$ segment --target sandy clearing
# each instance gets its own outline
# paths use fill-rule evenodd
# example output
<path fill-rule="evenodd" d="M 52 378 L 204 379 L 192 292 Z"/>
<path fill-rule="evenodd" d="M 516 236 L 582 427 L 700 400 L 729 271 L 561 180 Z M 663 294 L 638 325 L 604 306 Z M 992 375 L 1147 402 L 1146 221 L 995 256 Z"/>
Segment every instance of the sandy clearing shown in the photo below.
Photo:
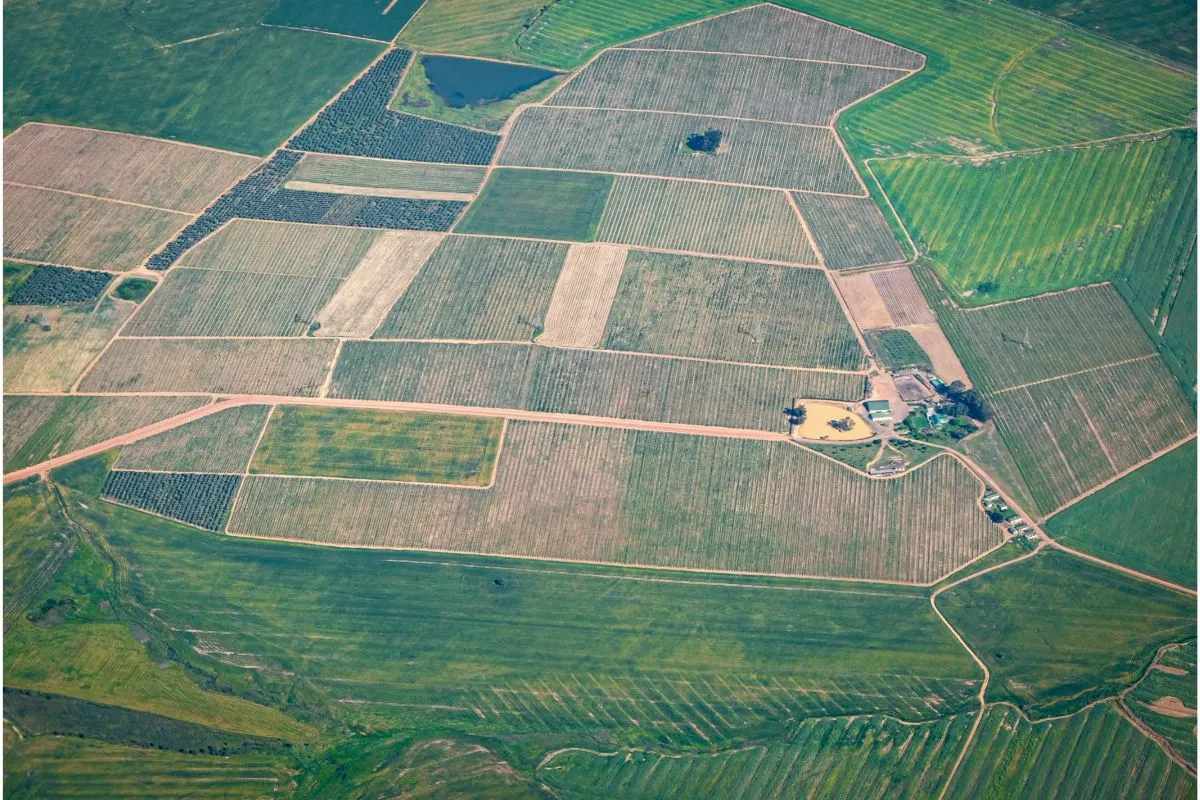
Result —
<path fill-rule="evenodd" d="M 1178 676 L 1187 675 L 1189 671 L 1182 669 L 1159 664 L 1157 664 L 1152 668 L 1170 675 Z"/>
<path fill-rule="evenodd" d="M 907 325 L 902 328 L 909 332 L 930 357 L 935 372 L 944 382 L 962 381 L 966 386 L 971 387 L 971 381 L 938 323 L 934 323 Z"/>
<path fill-rule="evenodd" d="M 844 442 L 863 441 L 873 437 L 874 433 L 868 424 L 852 410 L 851 406 L 818 401 L 800 400 L 806 411 L 805 421 L 795 428 L 794 434 L 802 439 L 818 441 Z M 849 431 L 839 431 L 829 425 L 833 421 L 848 418 L 853 422 Z"/>
<path fill-rule="evenodd" d="M 853 317 L 859 328 L 863 330 L 894 327 L 895 323 L 883 299 L 873 281 L 871 272 L 852 275 L 839 275 L 835 273 L 831 276 L 838 286 Z"/>
<path fill-rule="evenodd" d="M 382 233 L 316 317 L 321 325 L 316 336 L 369 337 L 383 321 L 394 304 L 398 301 L 442 239 L 445 234 L 413 231 L 387 231 Z"/>
<path fill-rule="evenodd" d="M 539 338 L 539 343 L 565 347 L 593 348 L 600 345 L 623 271 L 628 247 L 606 244 L 579 244 L 570 246 L 562 271 L 554 289 L 546 316 L 543 333 Z"/>
<path fill-rule="evenodd" d="M 1174 696 L 1165 696 L 1155 701 L 1151 704 L 1143 704 L 1151 710 L 1162 715 L 1177 718 L 1193 718 L 1197 717 L 1197 710 L 1188 707 L 1178 698 Z"/>
<path fill-rule="evenodd" d="M 342 194 L 433 200 L 464 201 L 469 202 L 475 198 L 474 194 L 464 193 L 407 189 L 368 187 L 322 183 L 307 181 L 288 181 L 285 185 L 286 189 Z"/>

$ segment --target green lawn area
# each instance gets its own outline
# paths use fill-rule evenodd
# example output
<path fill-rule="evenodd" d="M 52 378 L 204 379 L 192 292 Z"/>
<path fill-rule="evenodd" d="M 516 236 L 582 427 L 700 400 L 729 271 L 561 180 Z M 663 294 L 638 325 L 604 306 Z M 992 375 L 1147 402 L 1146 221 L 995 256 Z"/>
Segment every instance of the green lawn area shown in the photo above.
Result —
<path fill-rule="evenodd" d="M 294 406 L 277 406 L 251 463 L 251 473 L 304 475 L 484 486 L 491 484 L 502 435 L 504 420 L 451 415 Z"/>
<path fill-rule="evenodd" d="M 157 284 L 155 280 L 142 278 L 126 277 L 113 290 L 114 297 L 139 303 L 144 300 Z"/>
<path fill-rule="evenodd" d="M 1175 449 L 1102 490 L 1047 520 L 1046 526 L 1051 535 L 1068 546 L 1139 571 L 1191 587 L 1196 587 L 1197 497 L 1195 469 L 1198 449 L 1194 440 Z"/>
<path fill-rule="evenodd" d="M 881 361 L 883 366 L 889 370 L 897 370 L 915 367 L 932 371 L 932 364 L 927 353 L 908 331 L 901 329 L 887 329 L 866 332 L 865 337 L 870 348 Z"/>
<path fill-rule="evenodd" d="M 594 240 L 601 216 L 612 185 L 612 177 L 604 174 L 520 169 L 496 169 L 457 227 L 455 232 L 550 239 L 585 242 Z"/>
<path fill-rule="evenodd" d="M 157 136 L 259 155 L 269 153 L 381 52 L 384 45 L 312 32 L 260 27 L 258 23 L 270 2 L 225 0 L 198 5 L 180 0 L 99 0 L 93 3 L 82 0 L 15 0 L 5 6 L 4 100 L 6 132 L 32 119 Z"/>
<path fill-rule="evenodd" d="M 1134 682 L 1162 644 L 1196 636 L 1196 600 L 1061 552 L 1050 551 L 959 585 L 938 597 L 939 607 L 992 672 L 989 700 L 1014 702 L 1034 718 L 1074 711 L 1091 701 L 1114 694 Z"/>
<path fill-rule="evenodd" d="M 865 473 L 867 468 L 876 458 L 880 451 L 880 440 L 875 439 L 864 443 L 860 443 L 836 445 L 824 445 L 806 442 L 802 446 L 810 449 L 835 459 Z"/>

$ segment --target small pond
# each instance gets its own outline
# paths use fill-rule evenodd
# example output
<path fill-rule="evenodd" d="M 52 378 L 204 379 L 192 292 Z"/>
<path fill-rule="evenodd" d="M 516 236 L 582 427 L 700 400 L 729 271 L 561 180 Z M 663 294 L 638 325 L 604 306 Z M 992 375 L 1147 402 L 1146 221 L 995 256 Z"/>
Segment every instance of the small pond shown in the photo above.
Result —
<path fill-rule="evenodd" d="M 424 56 L 422 63 L 431 88 L 449 106 L 455 108 L 472 107 L 507 99 L 556 75 L 553 71 L 535 67 L 477 59 L 442 56 Z"/>

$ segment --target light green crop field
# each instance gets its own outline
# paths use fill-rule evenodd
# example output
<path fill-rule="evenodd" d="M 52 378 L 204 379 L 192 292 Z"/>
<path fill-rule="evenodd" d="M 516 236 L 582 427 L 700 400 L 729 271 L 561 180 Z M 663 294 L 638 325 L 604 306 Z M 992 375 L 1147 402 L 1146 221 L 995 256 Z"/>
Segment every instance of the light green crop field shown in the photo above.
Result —
<path fill-rule="evenodd" d="M 977 305 L 1111 279 L 1120 272 L 1148 315 L 1161 305 L 1160 298 L 1184 261 L 1196 235 L 1196 137 L 1194 131 L 1155 139 L 988 159 L 904 158 L 875 162 L 872 166 L 916 243 L 951 288 L 960 304 Z"/>
<path fill-rule="evenodd" d="M 896 370 L 913 367 L 918 367 L 932 371 L 932 364 L 927 354 L 910 332 L 902 329 L 887 329 L 867 332 L 863 335 L 869 346 L 887 369 Z"/>
<path fill-rule="evenodd" d="M 1175 449 L 1048 520 L 1046 526 L 1051 534 L 1068 546 L 1161 578 L 1192 587 L 1196 586 L 1196 479 L 1194 469 L 1197 454 L 1196 443 L 1192 441 Z"/>
<path fill-rule="evenodd" d="M 853 796 L 865 793 L 894 798 L 934 797 L 966 739 L 971 723 L 970 715 L 956 715 L 918 726 L 906 726 L 889 719 L 873 717 L 803 721 L 797 725 L 785 743 L 753 746 L 732 751 L 686 755 L 666 754 L 643 750 L 600 752 L 586 749 L 563 752 L 543 764 L 538 776 L 564 796 L 592 800 L 620 797 L 629 800 L 682 800 L 701 797 L 791 798 Z"/>
<path fill-rule="evenodd" d="M 289 180 L 327 184 L 374 188 L 420 190 L 465 193 L 475 193 L 483 182 L 486 171 L 485 167 L 397 162 L 380 159 L 312 153 L 306 153 L 290 175 Z"/>
<path fill-rule="evenodd" d="M 138 2 L 132 11 L 120 2 L 62 2 L 50 13 L 38 3 L 24 0 L 7 8 L 8 55 L 5 93 L 6 131 L 28 120 L 42 120 L 158 136 L 260 155 L 268 154 L 382 51 L 384 45 L 312 32 L 260 27 L 258 23 L 269 4 L 263 1 L 213 3 L 198 13 L 196 4 L 175 0 L 165 3 Z"/>
<path fill-rule="evenodd" d="M 198 800 L 229 800 L 262 798 L 267 787 L 287 788 L 292 784 L 294 771 L 281 755 L 191 755 L 153 749 L 107 744 L 61 737 L 39 737 L 13 743 L 5 748 L 5 795 L 12 798 L 54 797 L 69 800 L 109 797 L 138 798 L 189 797 Z"/>
<path fill-rule="evenodd" d="M 372 336 L 377 339 L 401 338 L 418 339 L 429 338 L 531 341 L 541 327 L 568 250 L 566 244 L 487 237 L 450 236 L 441 242 Z"/>
<path fill-rule="evenodd" d="M 386 43 L 396 35 L 421 5 L 420 0 L 366 0 L 345 4 L 332 4 L 317 0 L 282 0 L 273 5 L 265 19 L 266 24 L 314 29 L 379 40 Z"/>
<path fill-rule="evenodd" d="M 865 367 L 864 354 L 827 278 L 820 270 L 632 250 L 628 253 L 601 347 L 625 351 L 673 354 L 744 362 L 854 370 Z"/>
<path fill-rule="evenodd" d="M 504 424 L 502 419 L 399 412 L 379 412 L 359 409 L 276 406 L 250 465 L 250 472 L 283 475 L 307 475 L 479 486 L 491 484 Z"/>
<path fill-rule="evenodd" d="M 947 591 L 938 598 L 938 606 L 990 669 L 993 679 L 988 691 L 990 700 L 1013 702 L 1037 718 L 1072 711 L 1096 699 L 1109 696 L 1135 682 L 1162 644 L 1195 637 L 1196 615 L 1194 599 L 1059 552 L 1048 551 L 1007 568 L 983 575 Z"/>
<path fill-rule="evenodd" d="M 1197 644 L 1195 640 L 1177 647 L 1171 647 L 1161 653 L 1156 664 L 1148 671 L 1145 677 L 1123 700 L 1127 708 L 1168 742 L 1178 756 L 1194 766 L 1196 762 L 1197 733 L 1194 715 L 1197 707 Z"/>
<path fill-rule="evenodd" d="M 493 171 L 487 183 L 456 228 L 457 232 L 577 241 L 593 241 L 613 182 L 611 175 L 534 170 L 499 169 Z"/>
<path fill-rule="evenodd" d="M 1031 724 L 1010 707 L 996 706 L 989 708 L 959 770 L 951 784 L 948 797 L 963 800 L 984 797 L 1086 797 L 1127 798 L 1148 797 L 1181 799 L 1195 796 L 1196 779 L 1172 761 L 1107 702 L 1062 719 Z"/>
<path fill-rule="evenodd" d="M 254 444 L 267 421 L 269 406 L 239 406 L 213 413 L 198 420 L 123 447 L 117 465 L 119 469 L 185 472 L 240 473 L 245 470 L 254 450 Z"/>
<path fill-rule="evenodd" d="M 851 443 L 836 445 L 825 445 L 806 442 L 803 447 L 828 456 L 865 473 L 867 468 L 876 458 L 880 451 L 881 445 L 878 439 L 862 443 Z"/>

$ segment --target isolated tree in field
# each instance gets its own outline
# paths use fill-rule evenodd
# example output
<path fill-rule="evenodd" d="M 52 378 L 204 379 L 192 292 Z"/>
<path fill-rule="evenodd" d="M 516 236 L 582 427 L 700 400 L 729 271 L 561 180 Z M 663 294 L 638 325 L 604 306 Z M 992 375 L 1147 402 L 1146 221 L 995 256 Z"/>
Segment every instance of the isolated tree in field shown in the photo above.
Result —
<path fill-rule="evenodd" d="M 846 417 L 829 421 L 829 426 L 840 432 L 846 432 L 852 429 L 854 425 L 853 417 L 847 416 Z"/>

